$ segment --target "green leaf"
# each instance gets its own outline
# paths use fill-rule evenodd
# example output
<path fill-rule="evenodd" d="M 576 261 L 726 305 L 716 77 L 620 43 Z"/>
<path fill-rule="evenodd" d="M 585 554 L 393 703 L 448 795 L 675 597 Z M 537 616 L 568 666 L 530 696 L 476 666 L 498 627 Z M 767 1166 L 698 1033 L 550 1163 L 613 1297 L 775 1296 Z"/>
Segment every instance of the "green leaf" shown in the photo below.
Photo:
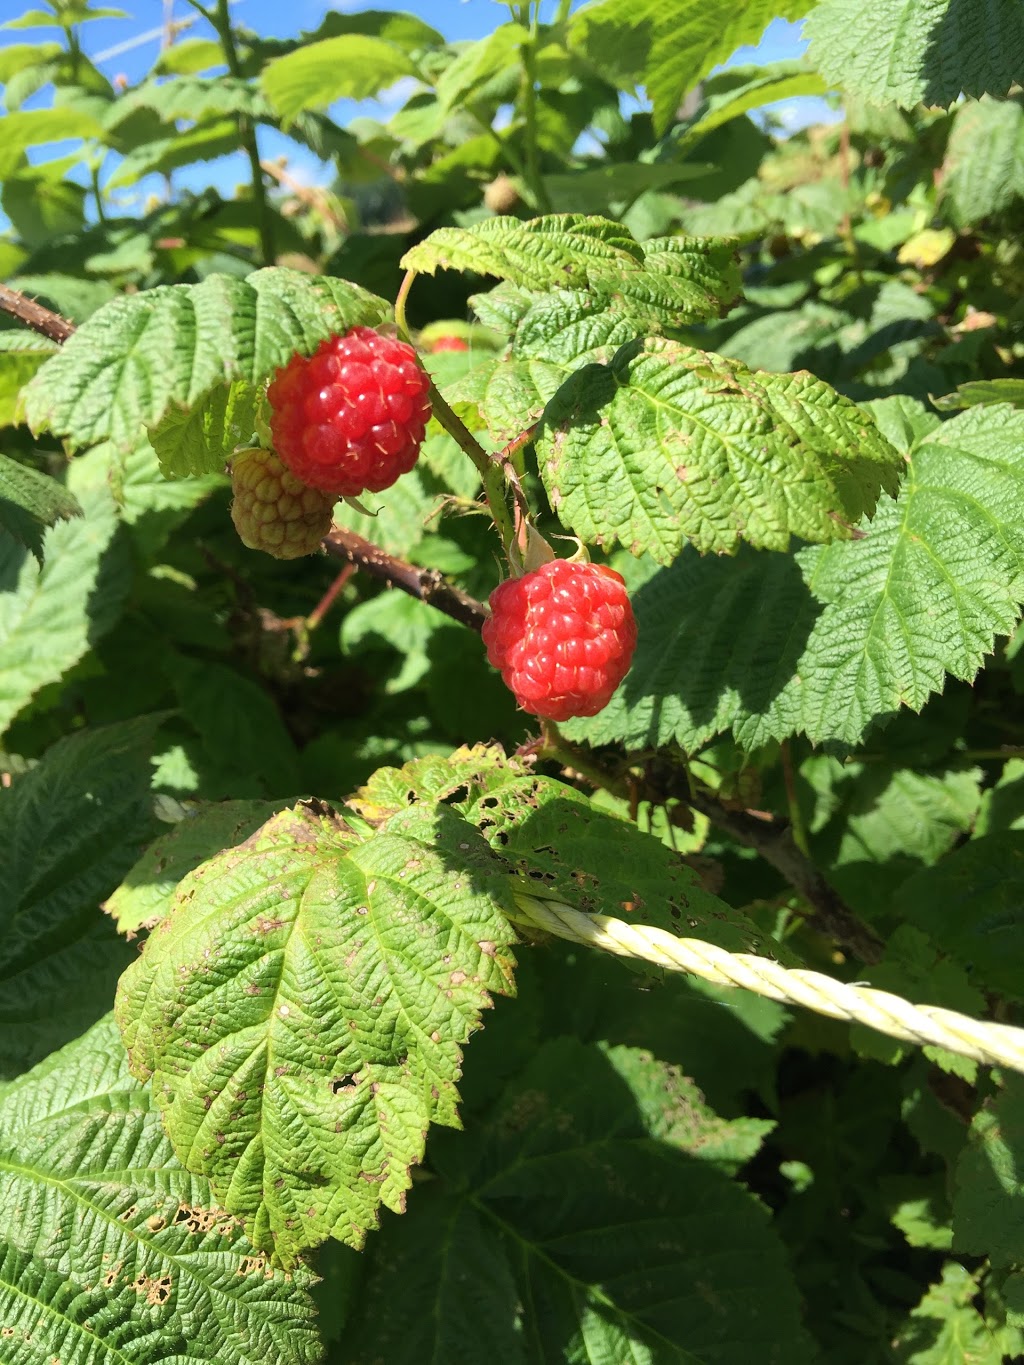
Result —
<path fill-rule="evenodd" d="M 5 179 L 17 170 L 23 154 L 31 147 L 73 139 L 102 137 L 103 128 L 91 114 L 69 108 L 58 107 L 47 109 L 6 113 L 3 120 L 4 135 L 0 150 L 0 180 Z"/>
<path fill-rule="evenodd" d="M 615 1046 L 601 1049 L 617 1076 L 628 1086 L 647 1133 L 652 1137 L 732 1175 L 758 1154 L 766 1136 L 777 1127 L 775 1121 L 741 1116 L 726 1120 L 714 1112 L 695 1083 L 677 1067 L 658 1060 L 648 1052 L 633 1047 Z"/>
<path fill-rule="evenodd" d="M 286 123 L 304 110 L 324 108 L 341 98 L 359 100 L 374 97 L 403 77 L 418 76 L 417 67 L 403 48 L 385 39 L 363 34 L 351 33 L 309 44 L 268 63 L 264 68 L 261 79 L 263 91 L 272 106 Z"/>
<path fill-rule="evenodd" d="M 1004 100 L 985 99 L 966 102 L 956 112 L 947 148 L 941 184 L 941 205 L 955 226 L 962 227 L 978 223 L 1005 210 L 1024 195 L 1024 102 L 1019 98 Z"/>
<path fill-rule="evenodd" d="M 389 695 L 400 693 L 417 684 L 428 674 L 431 666 L 428 647 L 432 638 L 446 624 L 439 613 L 424 611 L 422 603 L 402 592 L 390 591 L 358 604 L 346 613 L 341 630 L 340 641 L 343 652 L 351 656 L 365 654 L 376 655 L 374 672 L 378 671 L 381 655 L 400 650 L 400 667 L 379 671 L 384 692 Z"/>
<path fill-rule="evenodd" d="M 1006 1358 L 996 1335 L 974 1303 L 979 1291 L 978 1277 L 956 1262 L 947 1262 L 943 1268 L 940 1282 L 931 1286 L 895 1337 L 893 1359 L 900 1365 L 962 1365 L 969 1360 L 972 1365 L 1000 1365 Z"/>
<path fill-rule="evenodd" d="M 1024 406 L 1024 380 L 1007 378 L 990 380 L 974 380 L 958 385 L 955 393 L 939 398 L 933 399 L 934 406 L 944 411 L 961 409 L 991 403 L 1007 403 L 1019 408 Z"/>
<path fill-rule="evenodd" d="M 972 970 L 975 979 L 989 988 L 1013 999 L 1024 999 L 1024 984 L 1016 967 L 1024 944 L 1024 899 L 1024 832 L 1007 830 L 972 840 L 950 853 L 933 867 L 921 871 L 904 883 L 893 906 L 902 918 L 922 928 L 939 948 Z"/>
<path fill-rule="evenodd" d="M 449 227 L 437 229 L 401 257 L 401 268 L 431 275 L 439 269 L 470 271 L 512 281 L 529 289 L 543 290 L 551 286 L 583 287 L 595 280 L 631 273 L 644 263 L 644 251 L 625 228 L 606 219 L 576 214 L 555 214 L 524 221 L 508 217 L 487 218 L 467 228 Z"/>
<path fill-rule="evenodd" d="M 25 397 L 28 420 L 35 430 L 47 429 L 81 447 L 109 438 L 124 450 L 136 447 L 141 427 L 154 427 L 165 473 L 178 476 L 221 471 L 230 452 L 219 445 L 228 426 L 227 417 L 246 409 L 237 391 L 226 400 L 223 392 L 236 380 L 247 386 L 247 401 L 255 402 L 255 390 L 296 352 L 311 353 L 323 338 L 361 323 L 369 326 L 384 319 L 388 306 L 356 285 L 282 268 L 268 268 L 243 279 L 213 274 L 198 285 L 165 286 L 113 300 L 85 322 L 29 384 Z M 168 433 L 177 426 L 177 442 Z M 210 445 L 200 438 L 208 430 Z"/>
<path fill-rule="evenodd" d="M 653 106 L 654 130 L 659 137 L 670 126 L 686 94 L 716 65 L 725 61 L 739 46 L 758 43 L 767 24 L 774 18 L 798 19 L 810 9 L 812 0 L 786 0 L 782 5 L 761 0 L 724 0 L 712 6 L 698 0 L 600 0 L 579 10 L 569 23 L 569 46 L 590 63 L 604 79 L 612 79 L 623 88 L 643 86 Z"/>
<path fill-rule="evenodd" d="M 110 1017 L 4 1090 L 0 1102 L 0 1313 L 7 1360 L 47 1365 L 59 1355 L 62 1365 L 118 1365 L 141 1360 L 215 1361 L 222 1365 L 312 1365 L 321 1357 L 308 1290 L 313 1277 L 302 1266 L 289 1275 L 273 1269 L 214 1202 L 207 1182 L 177 1166 L 149 1090 L 128 1076 L 125 1055 Z"/>
<path fill-rule="evenodd" d="M 257 793 L 273 797 L 291 795 L 301 786 L 297 752 L 274 698 L 261 684 L 226 665 L 208 660 L 199 661 L 169 650 L 161 662 L 168 680 L 173 684 L 183 715 L 201 736 L 204 755 L 219 775 L 254 784 Z"/>
<path fill-rule="evenodd" d="M 497 77 L 507 77 L 510 71 L 518 72 L 522 47 L 530 41 L 529 30 L 519 23 L 507 23 L 498 27 L 486 37 L 464 46 L 444 69 L 436 82 L 437 99 L 445 112 L 463 106 L 478 97 L 482 88 Z"/>
<path fill-rule="evenodd" d="M 258 425 L 259 390 L 247 381 L 237 381 L 227 386 L 215 388 L 203 402 L 192 408 L 172 408 L 148 431 L 161 471 L 167 480 L 191 473 L 223 471 L 229 458 L 238 447 L 250 445 Z"/>
<path fill-rule="evenodd" d="M 493 993 L 511 990 L 510 928 L 501 911 L 510 894 L 506 877 L 474 831 L 445 807 L 405 820 L 406 833 L 382 830 L 371 837 L 317 802 L 277 815 L 240 847 L 221 854 L 181 883 L 173 912 L 153 931 L 142 958 L 123 976 L 118 998 L 119 1019 L 137 1076 L 150 1076 L 177 1154 L 210 1179 L 219 1199 L 248 1222 L 255 1243 L 289 1262 L 330 1235 L 359 1247 L 383 1205 L 400 1212 L 430 1122 L 455 1124 L 462 1048 Z M 209 974 L 210 952 L 217 954 L 217 973 Z"/>
<path fill-rule="evenodd" d="M 37 173 L 24 170 L 5 179 L 0 190 L 0 203 L 20 239 L 37 248 L 64 234 L 81 231 L 84 226 L 87 192 L 84 187 L 47 173 L 49 166 Z"/>
<path fill-rule="evenodd" d="M 1002 1091 L 986 1101 L 972 1121 L 968 1143 L 956 1167 L 953 1209 L 954 1252 L 987 1255 L 998 1264 L 1019 1263 L 1024 1229 L 1024 1186 L 1020 1177 L 1024 1166 L 1024 1079 L 1008 1073 Z"/>
<path fill-rule="evenodd" d="M 29 67 L 41 65 L 61 56 L 64 50 L 60 44 L 50 42 L 35 44 L 7 44 L 0 52 L 0 83 L 7 85 L 12 77 Z"/>
<path fill-rule="evenodd" d="M 901 494 L 895 504 L 883 500 L 862 539 L 798 551 L 794 557 L 746 554 L 733 561 L 703 559 L 689 550 L 639 591 L 634 602 L 640 637 L 632 670 L 609 707 L 595 719 L 572 730 L 597 742 L 620 740 L 639 748 L 675 740 L 690 750 L 728 727 L 746 749 L 802 731 L 815 741 L 859 742 L 873 722 L 905 706 L 918 711 L 949 674 L 970 681 L 999 636 L 1013 630 L 1024 596 L 1024 414 L 1003 404 L 974 408 L 924 434 L 918 425 Z M 872 409 L 891 438 L 899 441 L 903 410 L 916 406 L 888 399 Z"/>
<path fill-rule="evenodd" d="M 635 162 L 602 164 L 562 173 L 544 175 L 543 185 L 552 207 L 559 212 L 572 210 L 590 214 L 607 214 L 613 208 L 620 213 L 628 209 L 637 198 L 648 191 L 664 189 L 708 173 L 710 167 L 697 164 L 684 164 Z"/>
<path fill-rule="evenodd" d="M 107 128 L 113 130 L 139 109 L 153 110 L 164 123 L 171 124 L 183 119 L 195 124 L 211 118 L 229 115 L 260 119 L 268 117 L 269 111 L 258 90 L 248 81 L 227 75 L 204 77 L 192 75 L 180 75 L 172 81 L 147 80 L 127 92 L 113 103 L 107 123 Z"/>
<path fill-rule="evenodd" d="M 112 497 L 106 487 L 79 488 L 72 477 L 68 488 L 81 504 L 84 516 L 57 521 L 42 534 L 42 566 L 12 539 L 0 535 L 0 734 L 44 685 L 58 681 L 118 619 L 132 576 L 124 545 L 116 537 L 118 522 Z"/>
<path fill-rule="evenodd" d="M 692 119 L 671 138 L 671 146 L 681 149 L 689 149 L 715 129 L 725 123 L 763 105 L 789 99 L 825 94 L 828 88 L 823 79 L 802 60 L 784 60 L 761 65 L 732 67 L 713 76 L 703 84 L 703 101 Z"/>
<path fill-rule="evenodd" d="M 224 476 L 213 474 L 185 479 L 169 480 L 161 475 L 156 450 L 147 442 L 141 442 L 132 450 L 120 455 L 112 451 L 111 483 L 124 521 L 131 529 L 134 542 L 146 558 L 153 559 L 177 526 L 215 490 L 226 486 L 228 481 Z"/>
<path fill-rule="evenodd" d="M 170 912 L 176 887 L 185 876 L 211 857 L 242 842 L 250 836 L 281 807 L 258 801 L 226 801 L 221 803 L 203 803 L 192 809 L 167 833 L 156 839 L 129 870 L 121 883 L 102 907 L 114 920 L 119 933 L 131 938 L 143 929 L 151 929 Z"/>
<path fill-rule="evenodd" d="M 15 1074 L 74 1037 L 109 1009 L 117 978 L 131 958 L 97 907 L 131 865 L 153 828 L 149 786 L 149 753 L 159 718 L 142 717 L 119 725 L 87 730 L 60 741 L 48 750 L 40 762 L 0 792 L 0 842 L 5 852 L 0 864 L 0 890 L 6 921 L 0 964 L 3 986 L 0 1009 L 0 1076 Z"/>
<path fill-rule="evenodd" d="M 1019 76 L 1024 59 L 1024 13 L 1014 0 L 988 0 L 980 10 L 974 0 L 878 0 L 867 9 L 857 0 L 821 0 L 805 24 L 811 62 L 833 86 L 847 90 L 875 104 L 894 103 L 907 110 L 919 103 L 948 106 L 962 94 L 1004 96 Z"/>
<path fill-rule="evenodd" d="M 444 801 L 476 827 L 529 894 L 565 902 L 585 912 L 637 918 L 676 933 L 701 937 L 733 952 L 757 952 L 761 946 L 760 935 L 746 917 L 703 889 L 694 870 L 657 838 L 640 831 L 634 823 L 601 809 L 575 789 L 553 779 L 532 774 L 515 759 L 506 759 L 500 748 L 480 745 L 457 750 L 450 758 L 419 758 L 397 768 L 380 768 L 354 799 L 352 806 L 371 822 L 397 818 L 415 802 Z"/>
<path fill-rule="evenodd" d="M 64 519 L 83 516 L 83 511 L 76 498 L 57 480 L 0 453 L 0 526 L 42 560 L 42 529 Z"/>
<path fill-rule="evenodd" d="M 537 438 L 538 465 L 553 506 L 564 525 L 586 542 L 608 545 L 618 541 L 636 555 L 648 550 L 659 562 L 669 563 L 687 540 L 699 551 L 734 552 L 741 538 L 761 547 L 785 551 L 792 536 L 820 542 L 854 534 L 852 524 L 872 513 L 881 492 L 896 493 L 900 459 L 864 411 L 809 374 L 774 376 L 750 371 L 740 364 L 660 338 L 625 345 L 607 365 L 591 365 L 573 375 L 547 404 Z"/>
<path fill-rule="evenodd" d="M 212 39 L 184 38 L 167 47 L 161 52 L 152 69 L 153 75 L 193 75 L 216 66 L 225 66 L 224 54 L 220 43 Z"/>
<path fill-rule="evenodd" d="M 147 175 L 157 174 L 168 175 L 179 168 L 233 154 L 239 150 L 238 123 L 228 118 L 215 123 L 205 124 L 145 143 L 123 157 L 107 184 L 110 189 L 125 188 L 136 184 Z"/>
<path fill-rule="evenodd" d="M 461 1341 L 486 1342 L 501 1361 L 627 1361 L 634 1365 L 749 1365 L 802 1365 L 811 1359 L 810 1345 L 800 1326 L 798 1300 L 781 1245 L 762 1204 L 710 1164 L 667 1139 L 646 1096 L 638 1105 L 630 1083 L 647 1091 L 642 1059 L 617 1050 L 614 1063 L 596 1048 L 562 1037 L 547 1041 L 472 1136 L 437 1134 L 431 1150 L 437 1181 L 417 1192 L 406 1218 L 390 1221 L 373 1248 L 373 1266 L 345 1335 L 347 1360 L 406 1363 L 457 1358 L 456 1325 L 467 1334 Z M 669 1095 L 661 1106 L 671 1111 L 677 1096 Z"/>

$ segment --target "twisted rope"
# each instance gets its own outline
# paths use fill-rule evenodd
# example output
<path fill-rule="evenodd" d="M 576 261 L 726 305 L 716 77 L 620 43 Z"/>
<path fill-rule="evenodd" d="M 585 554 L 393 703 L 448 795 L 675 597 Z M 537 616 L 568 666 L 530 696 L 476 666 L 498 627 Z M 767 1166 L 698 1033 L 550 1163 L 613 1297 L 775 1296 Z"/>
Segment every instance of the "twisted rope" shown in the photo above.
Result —
<path fill-rule="evenodd" d="M 1024 1073 L 1024 1029 L 977 1020 L 937 1006 L 916 1006 L 891 993 L 863 985 L 843 983 L 811 970 L 785 968 L 767 958 L 730 952 L 701 940 L 678 937 L 652 926 L 637 926 L 609 917 L 584 913 L 565 905 L 516 892 L 517 914 L 511 916 L 513 922 L 541 929 L 559 937 L 625 957 L 696 975 L 714 984 L 738 987 L 785 1003 L 798 1005 L 837 1019 L 861 1023 L 890 1036 L 922 1046 L 933 1045 L 989 1065 L 998 1065 Z"/>

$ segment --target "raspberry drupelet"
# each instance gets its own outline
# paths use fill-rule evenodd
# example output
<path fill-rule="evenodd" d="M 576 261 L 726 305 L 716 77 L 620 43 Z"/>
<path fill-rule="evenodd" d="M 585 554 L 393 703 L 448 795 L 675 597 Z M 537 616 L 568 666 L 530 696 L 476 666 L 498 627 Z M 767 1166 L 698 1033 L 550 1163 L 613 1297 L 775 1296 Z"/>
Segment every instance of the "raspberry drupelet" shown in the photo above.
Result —
<path fill-rule="evenodd" d="M 308 357 L 297 355 L 276 372 L 267 392 L 271 411 L 270 426 L 277 452 L 292 473 L 305 484 L 342 497 L 386 490 L 415 464 L 430 415 L 429 381 L 411 346 L 366 327 L 354 327 L 343 335 L 330 336 Z"/>
<path fill-rule="evenodd" d="M 597 714 L 607 703 L 629 669 L 637 638 L 635 619 L 622 576 L 606 566 L 555 559 L 520 577 L 504 581 L 490 596 L 491 614 L 481 630 L 490 663 L 501 671 L 504 680 L 522 709 L 538 717 L 555 721 Z"/>

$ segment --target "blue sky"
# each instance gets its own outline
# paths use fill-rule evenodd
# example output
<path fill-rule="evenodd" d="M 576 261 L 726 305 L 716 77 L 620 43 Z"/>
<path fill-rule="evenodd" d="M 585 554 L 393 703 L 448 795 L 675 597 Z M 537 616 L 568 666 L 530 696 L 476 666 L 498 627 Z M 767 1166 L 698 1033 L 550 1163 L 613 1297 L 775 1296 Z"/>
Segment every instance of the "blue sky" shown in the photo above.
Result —
<path fill-rule="evenodd" d="M 348 3 L 325 4 L 320 0 L 235 0 L 232 7 L 236 21 L 265 36 L 293 36 L 300 30 L 314 30 L 327 12 L 372 8 L 402 10 L 417 14 L 453 40 L 483 37 L 508 18 L 508 7 L 493 0 L 370 0 Z M 127 17 L 94 20 L 81 28 L 83 47 L 109 79 L 121 75 L 134 84 L 150 68 L 158 52 L 165 6 L 162 0 L 120 0 Z M 197 190 L 213 183 L 227 193 L 248 175 L 248 165 L 241 153 L 174 173 L 176 187 Z M 309 152 L 271 130 L 261 130 L 261 153 L 268 157 L 287 156 L 291 173 L 307 183 L 327 183 L 334 177 L 331 168 L 317 161 Z M 798 56 L 805 48 L 798 25 L 777 20 L 770 24 L 759 47 L 740 49 L 728 63 L 769 61 Z M 330 112 L 342 125 L 358 113 L 386 118 L 407 96 L 400 86 L 373 102 L 340 101 Z M 114 199 L 123 213 L 137 211 L 149 193 L 162 191 L 162 182 L 154 177 L 126 191 L 120 191 Z M 56 31 L 30 28 L 0 31 L 0 47 L 12 42 L 53 41 Z M 176 20 L 193 19 L 187 36 L 212 36 L 208 26 L 184 0 L 173 0 L 172 13 Z M 803 123 L 829 114 L 822 100 L 791 102 L 790 116 Z M 23 7 L 17 0 L 0 0 L 0 14 L 14 18 Z M 60 154 L 65 149 L 56 146 L 46 149 L 46 158 Z M 26 107 L 50 102 L 45 92 Z M 543 7 L 554 10 L 554 0 Z"/>

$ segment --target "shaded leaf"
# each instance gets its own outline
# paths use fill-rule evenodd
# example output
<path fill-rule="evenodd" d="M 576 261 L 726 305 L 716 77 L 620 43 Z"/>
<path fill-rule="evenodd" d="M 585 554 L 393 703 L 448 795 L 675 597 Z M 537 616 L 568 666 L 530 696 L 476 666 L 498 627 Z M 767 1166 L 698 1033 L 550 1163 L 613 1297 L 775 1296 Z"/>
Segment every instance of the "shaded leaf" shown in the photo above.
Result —
<path fill-rule="evenodd" d="M 78 500 L 57 480 L 0 453 L 0 526 L 41 559 L 43 528 L 63 519 L 82 516 L 83 512 Z"/>
<path fill-rule="evenodd" d="M 109 1008 L 117 977 L 132 958 L 98 908 L 130 866 L 153 828 L 149 786 L 149 752 L 160 718 L 142 717 L 113 726 L 87 730 L 56 743 L 31 770 L 0 791 L 0 897 L 6 920 L 0 953 L 0 1025 L 0 1074 L 15 1074 L 74 1037 Z"/>
<path fill-rule="evenodd" d="M 308 1292 L 312 1277 L 302 1266 L 290 1275 L 272 1268 L 244 1237 L 238 1224 L 215 1205 L 206 1181 L 179 1168 L 148 1088 L 131 1079 L 115 1026 L 109 1015 L 82 1037 L 3 1090 L 0 1100 L 0 1312 L 8 1358 L 29 1365 L 50 1365 L 56 1351 L 64 1365 L 143 1365 L 154 1360 L 209 1362 L 213 1365 L 314 1365 L 321 1355 Z"/>
<path fill-rule="evenodd" d="M 123 547 L 116 538 L 118 522 L 112 497 L 106 487 L 79 488 L 72 479 L 69 492 L 76 495 L 85 515 L 57 521 L 43 532 L 41 566 L 11 538 L 0 537 L 0 734 L 45 684 L 58 681 L 117 620 L 131 581 L 131 566 Z"/>
<path fill-rule="evenodd" d="M 948 106 L 962 93 L 973 96 L 1006 94 L 1024 66 L 1024 11 L 1012 0 L 986 0 L 980 10 L 975 0 L 878 0 L 867 9 L 857 0 L 822 0 L 805 23 L 805 33 L 810 42 L 809 59 L 833 86 L 848 90 L 874 104 L 894 103 L 908 110 L 919 103 Z"/>

